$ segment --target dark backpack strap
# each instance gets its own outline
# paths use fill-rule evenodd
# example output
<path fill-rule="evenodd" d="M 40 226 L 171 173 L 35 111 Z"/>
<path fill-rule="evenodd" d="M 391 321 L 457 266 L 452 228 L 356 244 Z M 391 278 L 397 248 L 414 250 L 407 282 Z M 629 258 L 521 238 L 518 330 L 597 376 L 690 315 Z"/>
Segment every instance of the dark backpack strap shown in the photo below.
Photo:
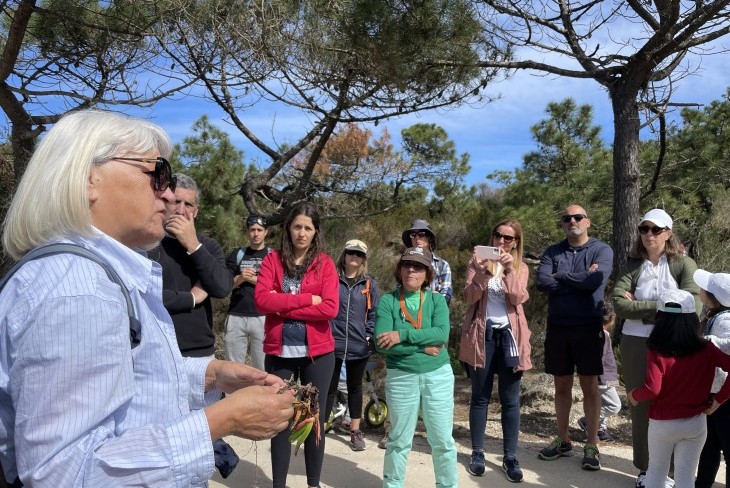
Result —
<path fill-rule="evenodd" d="M 130 342 L 132 350 L 139 345 L 141 338 L 141 324 L 138 318 L 128 291 L 124 283 L 114 269 L 102 258 L 97 254 L 85 248 L 75 244 L 65 243 L 54 243 L 34 249 L 28 253 L 10 269 L 10 270 L 0 281 L 0 292 L 2 290 L 9 279 L 16 272 L 27 262 L 49 256 L 60 254 L 73 254 L 90 260 L 102 267 L 110 280 L 119 286 L 126 302 L 130 333 Z"/>

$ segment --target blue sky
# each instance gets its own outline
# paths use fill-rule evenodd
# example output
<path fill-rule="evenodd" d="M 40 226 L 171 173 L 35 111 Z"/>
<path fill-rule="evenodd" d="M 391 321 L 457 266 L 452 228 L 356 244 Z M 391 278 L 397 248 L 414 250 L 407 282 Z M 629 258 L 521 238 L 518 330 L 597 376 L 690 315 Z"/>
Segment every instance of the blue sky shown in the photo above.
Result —
<path fill-rule="evenodd" d="M 606 93 L 595 81 L 542 75 L 521 71 L 506 80 L 488 86 L 487 93 L 501 98 L 493 102 L 476 107 L 466 105 L 455 109 L 424 112 L 382 122 L 373 130 L 377 135 L 384 126 L 389 130 L 395 144 L 400 145 L 400 130 L 416 123 L 435 123 L 443 127 L 455 143 L 459 153 L 470 153 L 472 170 L 467 179 L 468 185 L 486 181 L 486 175 L 496 170 L 511 169 L 521 166 L 523 155 L 536 147 L 530 133 L 530 127 L 546 117 L 545 110 L 548 103 L 571 97 L 579 104 L 591 104 L 594 108 L 594 122 L 601 126 L 604 140 L 610 145 L 613 133 L 611 107 Z M 190 133 L 192 124 L 203 115 L 208 115 L 213 123 L 230 134 L 232 140 L 244 153 L 246 161 L 254 160 L 265 161 L 263 154 L 246 140 L 234 127 L 227 123 L 218 107 L 200 97 L 187 97 L 183 99 L 161 101 L 150 109 L 126 109 L 129 113 L 155 121 L 169 132 L 174 142 L 179 142 Z M 673 102 L 705 104 L 721 98 L 730 82 L 730 65 L 725 54 L 689 58 L 697 68 L 696 73 L 681 80 L 676 84 Z M 255 133 L 269 144 L 295 142 L 311 124 L 305 115 L 280 105 L 258 104 L 245 112 L 241 117 Z M 8 124 L 3 114 L 3 125 Z"/>
<path fill-rule="evenodd" d="M 465 106 L 448 110 L 423 112 L 382 122 L 373 130 L 377 134 L 385 126 L 399 146 L 401 129 L 416 123 L 435 123 L 443 127 L 455 143 L 459 153 L 470 153 L 472 170 L 467 179 L 468 185 L 486 181 L 486 175 L 498 169 L 512 169 L 520 166 L 524 154 L 536 147 L 530 133 L 530 127 L 546 117 L 545 110 L 548 103 L 571 97 L 579 104 L 591 104 L 594 108 L 594 122 L 602 127 L 603 139 L 610 145 L 613 134 L 613 121 L 609 99 L 606 92 L 595 81 L 533 74 L 524 71 L 515 73 L 512 77 L 488 87 L 487 93 L 501 96 L 494 102 L 477 107 Z M 233 141 L 245 154 L 246 159 L 262 158 L 262 154 L 254 147 L 232 126 L 223 119 L 220 110 L 212 104 L 203 100 L 187 98 L 181 101 L 164 101 L 138 115 L 151 118 L 168 130 L 174 141 L 178 142 L 189 133 L 192 123 L 203 114 L 208 115 L 215 124 L 230 134 Z M 706 104 L 721 98 L 730 82 L 730 68 L 725 54 L 702 57 L 697 73 L 680 80 L 676 86 L 673 102 Z M 259 104 L 246 112 L 242 118 L 258 136 L 272 144 L 276 133 L 276 143 L 292 142 L 303 133 L 303 127 L 311 127 L 311 123 L 301 114 L 281 106 Z"/>

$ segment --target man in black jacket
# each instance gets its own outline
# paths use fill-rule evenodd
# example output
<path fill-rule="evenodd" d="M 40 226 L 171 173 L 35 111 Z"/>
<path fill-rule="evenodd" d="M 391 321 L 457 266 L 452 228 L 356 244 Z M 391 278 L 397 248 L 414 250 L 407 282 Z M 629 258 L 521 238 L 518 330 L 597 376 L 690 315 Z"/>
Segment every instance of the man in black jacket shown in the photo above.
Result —
<path fill-rule="evenodd" d="M 213 331 L 213 315 L 210 297 L 223 298 L 229 294 L 232 288 L 233 276 L 226 266 L 224 253 L 220 245 L 213 239 L 196 233 L 195 218 L 198 213 L 199 192 L 196 182 L 189 177 L 179 173 L 175 175 L 177 183 L 175 194 L 175 201 L 168 204 L 169 217 L 166 226 L 166 234 L 160 246 L 150 252 L 150 257 L 157 260 L 163 268 L 163 304 L 171 315 L 175 328 L 178 345 L 183 356 L 194 357 L 212 356 L 215 352 L 215 337 Z"/>

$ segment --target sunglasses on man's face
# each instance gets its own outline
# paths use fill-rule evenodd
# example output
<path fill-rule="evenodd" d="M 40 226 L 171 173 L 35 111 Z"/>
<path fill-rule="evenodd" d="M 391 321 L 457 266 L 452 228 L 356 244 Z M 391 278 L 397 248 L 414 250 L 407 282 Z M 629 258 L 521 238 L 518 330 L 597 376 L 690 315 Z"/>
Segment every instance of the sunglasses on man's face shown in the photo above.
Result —
<path fill-rule="evenodd" d="M 151 158 L 115 157 L 109 159 L 117 160 L 123 162 L 129 161 L 130 162 L 154 163 L 155 167 L 153 171 L 143 171 L 143 173 L 150 175 L 153 181 L 153 190 L 162 192 L 169 188 L 174 193 L 176 186 L 176 180 L 172 175 L 172 170 L 169 161 L 163 157 Z"/>
<path fill-rule="evenodd" d="M 505 243 L 510 243 L 514 241 L 516 237 L 514 236 L 501 234 L 501 233 L 495 230 L 493 233 L 493 237 L 496 239 L 503 239 Z"/>
<path fill-rule="evenodd" d="M 410 236 L 411 239 L 420 238 L 424 238 L 428 236 L 427 232 L 423 231 L 420 231 L 416 232 L 411 232 L 409 236 Z"/>
<path fill-rule="evenodd" d="M 346 255 L 355 256 L 356 256 L 363 259 L 366 257 L 365 253 L 355 250 L 346 250 L 345 253 Z"/>
<path fill-rule="evenodd" d="M 570 223 L 572 219 L 573 220 L 577 222 L 581 222 L 584 218 L 587 218 L 587 215 L 583 214 L 568 214 L 570 215 L 565 215 L 561 216 L 561 219 L 562 223 Z"/>
<path fill-rule="evenodd" d="M 659 235 L 665 231 L 669 229 L 665 228 L 662 228 L 657 226 L 651 227 L 646 225 L 642 225 L 638 227 L 640 234 L 645 235 L 649 233 L 650 232 L 655 236 Z"/>

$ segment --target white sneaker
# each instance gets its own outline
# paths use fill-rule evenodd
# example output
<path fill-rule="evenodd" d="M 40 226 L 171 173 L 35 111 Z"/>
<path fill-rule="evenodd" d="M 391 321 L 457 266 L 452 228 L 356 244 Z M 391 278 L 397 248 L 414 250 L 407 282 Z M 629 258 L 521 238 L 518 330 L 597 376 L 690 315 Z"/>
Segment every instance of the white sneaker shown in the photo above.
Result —
<path fill-rule="evenodd" d="M 636 479 L 635 488 L 643 488 L 645 487 L 644 482 L 646 475 L 645 473 L 640 473 L 637 477 Z M 665 488 L 674 488 L 675 484 L 674 480 L 668 476 L 667 477 L 665 481 Z"/>

